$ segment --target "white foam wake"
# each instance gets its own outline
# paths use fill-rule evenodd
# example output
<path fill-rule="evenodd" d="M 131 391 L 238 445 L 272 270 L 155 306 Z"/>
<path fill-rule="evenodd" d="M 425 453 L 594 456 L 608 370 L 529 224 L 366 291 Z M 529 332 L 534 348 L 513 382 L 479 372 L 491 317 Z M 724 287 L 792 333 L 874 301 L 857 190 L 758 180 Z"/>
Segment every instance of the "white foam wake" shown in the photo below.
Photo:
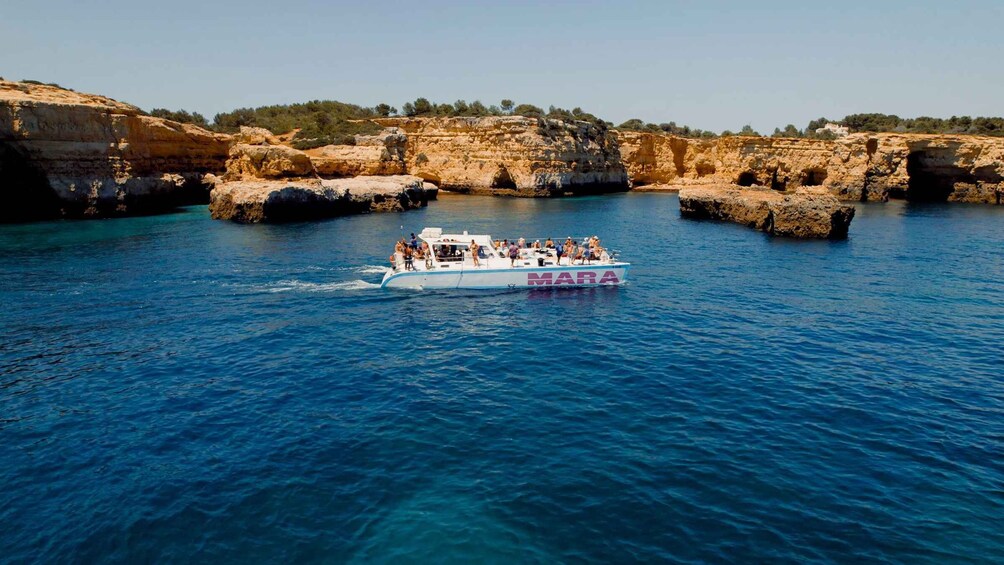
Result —
<path fill-rule="evenodd" d="M 283 280 L 258 288 L 264 292 L 276 293 L 287 292 L 327 292 L 350 291 L 366 290 L 380 288 L 379 284 L 369 282 L 361 280 L 355 280 L 326 283 L 317 283 L 293 280 Z"/>
<path fill-rule="evenodd" d="M 365 266 L 354 268 L 355 272 L 362 274 L 382 274 L 387 273 L 388 267 L 376 265 L 365 265 Z"/>

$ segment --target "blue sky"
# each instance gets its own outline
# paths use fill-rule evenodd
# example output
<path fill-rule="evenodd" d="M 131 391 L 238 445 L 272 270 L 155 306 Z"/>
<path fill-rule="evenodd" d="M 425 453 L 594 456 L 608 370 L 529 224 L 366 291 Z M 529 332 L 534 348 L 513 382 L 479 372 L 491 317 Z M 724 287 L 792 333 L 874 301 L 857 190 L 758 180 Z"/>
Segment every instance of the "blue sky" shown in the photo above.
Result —
<path fill-rule="evenodd" d="M 892 112 L 903 116 L 1004 115 L 1004 1 L 751 1 L 741 2 L 687 1 L 413 2 L 189 1 L 158 2 L 5 0 L 0 15 L 0 76 L 10 79 L 30 78 L 106 95 L 144 107 L 182 108 L 211 115 L 238 107 L 329 98 L 366 105 L 386 102 L 398 107 L 420 95 L 436 101 L 481 100 L 489 105 L 505 97 L 542 106 L 580 107 L 615 123 L 634 117 L 658 123 L 670 121 L 716 131 L 751 125 L 764 133 L 791 122 L 800 127 L 820 116 L 836 118 L 855 112 Z"/>

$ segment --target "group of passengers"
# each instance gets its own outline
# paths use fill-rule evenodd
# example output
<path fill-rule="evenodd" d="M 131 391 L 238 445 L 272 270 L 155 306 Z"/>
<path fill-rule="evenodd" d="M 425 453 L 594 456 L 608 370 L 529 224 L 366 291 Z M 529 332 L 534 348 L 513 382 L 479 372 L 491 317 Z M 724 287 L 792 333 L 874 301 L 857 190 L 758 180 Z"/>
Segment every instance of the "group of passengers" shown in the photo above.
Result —
<path fill-rule="evenodd" d="M 524 255 L 524 250 L 538 253 L 555 258 L 556 265 L 562 265 L 562 259 L 566 260 L 566 265 L 583 264 L 604 258 L 605 251 L 600 244 L 600 238 L 594 235 L 578 243 L 570 236 L 563 242 L 556 242 L 550 237 L 542 244 L 538 239 L 528 245 L 524 237 L 511 241 L 507 239 L 494 242 L 495 250 L 499 257 L 509 257 L 510 265 L 514 267 L 517 259 Z M 426 269 L 431 268 L 433 253 L 426 241 L 419 242 L 416 235 L 412 232 L 410 241 L 403 237 L 395 244 L 395 252 L 390 257 L 391 266 L 396 269 L 401 264 L 406 271 L 416 271 L 414 264 L 416 259 L 425 261 Z M 465 252 L 456 245 L 437 245 L 435 254 L 437 261 L 461 260 Z M 470 255 L 473 261 L 473 266 L 482 266 L 479 257 L 484 257 L 484 249 L 472 239 L 469 247 Z"/>
<path fill-rule="evenodd" d="M 550 236 L 542 245 L 539 239 L 527 245 L 525 238 L 521 237 L 511 242 L 507 239 L 495 242 L 495 247 L 500 256 L 508 255 L 511 261 L 511 266 L 515 265 L 516 259 L 520 257 L 523 249 L 539 252 L 555 257 L 557 266 L 562 264 L 562 259 L 567 259 L 566 264 L 573 265 L 577 260 L 581 265 L 594 260 L 600 260 L 604 254 L 604 250 L 600 243 L 600 238 L 594 235 L 578 243 L 570 235 L 563 243 L 558 240 L 557 244 Z"/>
<path fill-rule="evenodd" d="M 404 271 L 415 271 L 414 262 L 416 259 L 425 261 L 427 267 L 431 266 L 432 253 L 427 242 L 418 242 L 416 235 L 412 232 L 410 242 L 403 237 L 395 244 L 395 252 L 389 257 L 391 267 L 396 269 L 399 264 L 403 264 Z"/>

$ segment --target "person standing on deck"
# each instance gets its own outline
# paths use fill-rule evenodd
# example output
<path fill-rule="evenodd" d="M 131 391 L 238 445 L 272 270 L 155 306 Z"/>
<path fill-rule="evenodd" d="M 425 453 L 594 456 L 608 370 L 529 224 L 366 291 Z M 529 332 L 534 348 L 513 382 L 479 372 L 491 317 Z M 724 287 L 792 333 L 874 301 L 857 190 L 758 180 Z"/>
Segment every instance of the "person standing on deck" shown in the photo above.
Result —
<path fill-rule="evenodd" d="M 514 243 L 510 244 L 508 252 L 511 262 L 511 267 L 515 267 L 515 261 L 519 254 L 519 248 L 514 241 Z"/>
<path fill-rule="evenodd" d="M 473 239 L 471 242 L 470 249 L 473 261 L 473 264 L 475 267 L 480 266 L 479 257 L 478 258 L 480 247 Z"/>

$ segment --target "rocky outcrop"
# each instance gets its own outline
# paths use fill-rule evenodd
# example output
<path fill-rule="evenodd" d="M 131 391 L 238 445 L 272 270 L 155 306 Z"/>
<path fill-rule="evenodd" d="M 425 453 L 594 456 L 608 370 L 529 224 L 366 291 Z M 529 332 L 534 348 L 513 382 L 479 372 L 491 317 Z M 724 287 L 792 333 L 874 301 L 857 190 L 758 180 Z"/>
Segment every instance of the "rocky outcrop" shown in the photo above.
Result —
<path fill-rule="evenodd" d="M 21 221 L 60 217 L 99 217 L 158 212 L 183 204 L 205 202 L 208 198 L 208 188 L 203 181 L 204 174 L 223 171 L 230 143 L 229 136 L 212 133 L 199 127 L 146 116 L 137 108 L 105 97 L 75 92 L 53 86 L 16 82 L 0 81 L 0 199 L 0 221 Z"/>
<path fill-rule="evenodd" d="M 405 174 L 407 169 L 405 160 L 407 137 L 396 128 L 388 128 L 376 135 L 356 135 L 354 145 L 330 145 L 306 151 L 319 175 L 331 177 L 345 177 L 363 175 L 398 175 Z"/>
<path fill-rule="evenodd" d="M 437 188 L 414 176 L 393 176 L 371 177 L 361 176 L 348 179 L 323 179 L 317 178 L 270 180 L 247 180 L 222 183 L 213 189 L 209 208 L 212 218 L 246 223 L 298 221 L 369 212 L 402 211 L 426 205 L 430 199 L 435 199 Z"/>
<path fill-rule="evenodd" d="M 522 196 L 553 196 L 628 190 L 628 176 L 621 162 L 616 142 L 606 129 L 587 122 L 570 122 L 514 116 L 461 118 L 385 118 L 373 120 L 382 125 L 399 128 L 407 137 L 405 159 L 408 172 L 434 183 L 443 189 L 459 192 Z"/>
<path fill-rule="evenodd" d="M 304 152 L 282 144 L 278 138 L 259 128 L 241 128 L 229 153 L 226 174 L 216 182 L 211 194 L 209 210 L 212 217 L 244 223 L 297 221 L 372 212 L 403 211 L 425 205 L 436 198 L 439 189 L 418 177 L 405 175 L 371 176 L 367 175 L 335 179 L 325 178 L 315 166 L 316 161 Z"/>
<path fill-rule="evenodd" d="M 710 140 L 699 140 L 649 133 L 617 131 L 621 156 L 635 187 L 653 186 L 670 189 L 699 185 L 737 184 L 743 186 L 763 186 L 779 191 L 791 191 L 799 187 L 820 186 L 844 201 L 885 201 L 891 196 L 917 200 L 933 200 L 1001 204 L 1004 193 L 1004 138 L 973 136 L 902 134 L 853 134 L 837 140 L 749 137 L 734 136 Z"/>
<path fill-rule="evenodd" d="M 766 189 L 744 189 L 737 187 L 709 187 L 682 188 L 679 195 L 681 215 L 688 218 L 722 220 L 742 224 L 772 235 L 801 238 L 821 238 L 838 239 L 845 238 L 855 211 L 853 206 L 842 204 L 832 195 L 821 189 L 799 189 L 791 194 L 784 194 Z"/>

